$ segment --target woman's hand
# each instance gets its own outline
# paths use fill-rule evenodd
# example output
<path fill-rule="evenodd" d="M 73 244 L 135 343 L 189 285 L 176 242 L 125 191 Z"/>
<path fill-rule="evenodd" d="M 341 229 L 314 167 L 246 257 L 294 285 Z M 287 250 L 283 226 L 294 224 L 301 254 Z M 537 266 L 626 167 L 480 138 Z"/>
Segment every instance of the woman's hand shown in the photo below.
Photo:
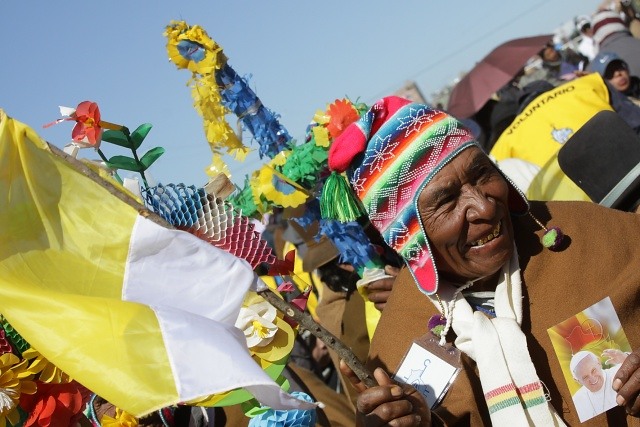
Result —
<path fill-rule="evenodd" d="M 625 406 L 627 413 L 636 417 L 640 416 L 640 349 L 637 349 L 627 356 L 614 377 L 613 388 L 618 394 L 616 401 L 621 406 Z"/>
<path fill-rule="evenodd" d="M 394 281 L 400 270 L 401 269 L 388 265 L 385 268 L 385 273 L 394 277 L 377 280 L 367 285 L 367 296 L 369 301 L 373 302 L 376 308 L 382 312 L 391 293 Z"/>
<path fill-rule="evenodd" d="M 392 381 L 388 375 L 383 369 L 379 368 L 374 371 L 374 377 L 379 385 L 368 389 L 342 360 L 339 369 L 349 379 L 351 383 L 358 392 L 356 425 L 366 427 L 390 426 L 399 427 L 423 427 L 431 425 L 431 414 L 426 402 L 416 389 L 408 385 L 401 386 Z"/>

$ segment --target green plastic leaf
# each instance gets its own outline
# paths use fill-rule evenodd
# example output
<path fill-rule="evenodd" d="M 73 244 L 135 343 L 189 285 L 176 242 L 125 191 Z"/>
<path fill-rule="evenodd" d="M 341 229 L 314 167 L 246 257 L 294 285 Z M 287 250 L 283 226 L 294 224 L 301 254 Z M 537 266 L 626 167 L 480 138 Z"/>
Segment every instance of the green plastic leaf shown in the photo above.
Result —
<path fill-rule="evenodd" d="M 139 148 L 142 143 L 148 134 L 152 127 L 152 124 L 148 123 L 144 123 L 137 128 L 131 135 L 131 138 L 133 142 L 135 149 Z"/>
<path fill-rule="evenodd" d="M 107 142 L 127 148 L 132 148 L 132 143 L 128 137 L 126 133 L 121 130 L 104 130 L 102 136 L 102 140 Z"/>
<path fill-rule="evenodd" d="M 110 168 L 115 169 L 120 169 L 132 171 L 137 172 L 141 172 L 146 169 L 143 165 L 136 162 L 135 159 L 125 156 L 116 155 L 110 158 L 107 164 Z"/>
<path fill-rule="evenodd" d="M 140 160 L 141 164 L 144 166 L 144 170 L 148 169 L 166 150 L 162 147 L 155 147 L 150 150 L 146 153 L 143 156 Z"/>

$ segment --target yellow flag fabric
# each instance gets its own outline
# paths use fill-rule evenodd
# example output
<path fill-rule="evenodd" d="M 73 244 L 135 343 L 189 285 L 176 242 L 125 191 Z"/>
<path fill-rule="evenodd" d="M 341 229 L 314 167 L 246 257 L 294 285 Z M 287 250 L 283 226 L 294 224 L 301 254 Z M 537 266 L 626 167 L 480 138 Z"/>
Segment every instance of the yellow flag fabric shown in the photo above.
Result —
<path fill-rule="evenodd" d="M 280 409 L 305 408 L 310 406 L 288 395 L 251 359 L 243 333 L 233 326 L 247 290 L 261 285 L 249 264 L 185 232 L 166 229 L 140 216 L 136 210 L 75 169 L 63 159 L 52 154 L 47 144 L 29 127 L 8 117 L 0 109 L 0 312 L 23 337 L 45 357 L 86 387 L 129 413 L 141 416 L 163 407 L 243 387 L 263 404 Z"/>
<path fill-rule="evenodd" d="M 580 78 L 572 80 L 538 96 L 517 116 L 511 124 L 502 134 L 492 149 L 490 154 L 499 161 L 509 158 L 517 158 L 525 160 L 542 168 L 547 162 L 574 133 L 599 111 L 612 110 L 610 105 L 609 92 L 601 76 L 597 73 L 592 73 Z"/>

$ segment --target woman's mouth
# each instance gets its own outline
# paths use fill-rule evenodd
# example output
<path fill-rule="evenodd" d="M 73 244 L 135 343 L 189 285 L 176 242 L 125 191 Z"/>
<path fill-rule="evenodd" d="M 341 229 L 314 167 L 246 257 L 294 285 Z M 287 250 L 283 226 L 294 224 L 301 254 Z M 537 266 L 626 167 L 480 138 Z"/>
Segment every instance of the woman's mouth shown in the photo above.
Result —
<path fill-rule="evenodd" d="M 481 239 L 471 242 L 470 245 L 472 247 L 482 246 L 495 238 L 499 236 L 501 229 L 501 222 L 499 222 L 493 230 L 485 237 Z"/>

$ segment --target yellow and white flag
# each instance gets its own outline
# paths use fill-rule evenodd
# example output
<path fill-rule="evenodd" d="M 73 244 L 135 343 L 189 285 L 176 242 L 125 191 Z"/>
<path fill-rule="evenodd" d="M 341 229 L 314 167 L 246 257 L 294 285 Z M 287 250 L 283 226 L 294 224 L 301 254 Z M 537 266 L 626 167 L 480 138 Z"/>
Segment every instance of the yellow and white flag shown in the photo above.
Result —
<path fill-rule="evenodd" d="M 309 404 L 296 399 L 283 392 L 251 358 L 243 333 L 233 326 L 247 289 L 263 286 L 247 263 L 185 232 L 165 228 L 139 215 L 137 211 L 91 179 L 76 171 L 68 162 L 52 153 L 46 142 L 27 126 L 8 117 L 0 109 L 0 312 L 27 341 L 45 357 L 86 387 L 127 412 L 140 416 L 166 406 L 242 387 L 252 393 L 262 404 L 281 409 L 310 408 Z"/>

